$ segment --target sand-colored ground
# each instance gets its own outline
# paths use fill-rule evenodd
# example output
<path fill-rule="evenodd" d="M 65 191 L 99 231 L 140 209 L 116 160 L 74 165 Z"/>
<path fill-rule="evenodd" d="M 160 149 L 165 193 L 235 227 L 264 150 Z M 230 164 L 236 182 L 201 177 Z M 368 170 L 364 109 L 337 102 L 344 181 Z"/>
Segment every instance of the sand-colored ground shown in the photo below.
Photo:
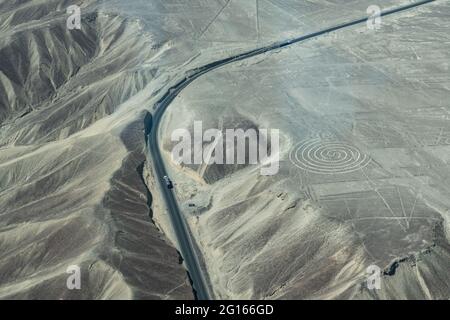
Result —
<path fill-rule="evenodd" d="M 281 154 L 280 173 L 270 177 L 261 176 L 258 166 L 223 165 L 171 167 L 179 197 L 204 256 L 216 295 L 221 298 L 292 299 L 298 298 L 313 299 L 448 299 L 450 290 L 448 271 L 450 266 L 449 225 L 449 114 L 450 80 L 448 71 L 449 51 L 449 1 L 439 2 L 383 19 L 382 28 L 377 31 L 370 30 L 363 24 L 259 57 L 223 67 L 206 75 L 188 87 L 168 110 L 163 129 L 167 162 L 171 159 L 169 152 L 173 146 L 169 134 L 175 127 L 192 130 L 194 121 L 203 121 L 203 128 L 279 128 L 281 137 Z M 366 268 L 376 264 L 383 272 L 381 290 L 368 290 Z"/>
<path fill-rule="evenodd" d="M 205 261 L 217 298 L 334 298 L 338 297 L 389 298 L 448 298 L 448 276 L 441 276 L 449 263 L 446 233 L 448 201 L 446 127 L 445 110 L 449 87 L 446 73 L 439 73 L 448 59 L 448 24 L 438 24 L 447 21 L 445 0 L 439 8 L 421 10 L 421 14 L 391 20 L 380 33 L 366 34 L 363 28 L 355 29 L 221 69 L 194 82 L 168 110 L 166 128 L 162 133 L 166 145 L 169 129 L 181 125 L 189 127 L 191 120 L 202 120 L 214 127 L 220 118 L 230 127 L 242 124 L 282 128 L 282 163 L 280 175 L 263 179 L 255 168 L 203 166 L 200 173 L 178 168 L 172 170 L 182 205 L 187 206 L 186 198 L 192 198 L 201 213 L 199 218 L 184 210 Z M 0 2 L 0 299 L 193 299 L 192 290 L 174 243 L 174 237 L 148 161 L 144 140 L 144 118 L 165 91 L 185 76 L 187 71 L 224 57 L 363 16 L 371 1 L 318 1 L 270 0 L 248 1 L 200 0 L 178 1 L 158 0 L 64 1 L 54 0 L 24 1 L 13 0 Z M 340 180 L 332 176 L 327 181 L 302 171 L 302 163 L 289 163 L 289 153 L 305 137 L 327 131 L 346 136 L 374 159 L 363 178 L 360 173 Z M 389 269 L 395 259 L 400 261 L 394 276 L 385 276 L 383 292 L 374 295 L 359 288 L 366 265 L 375 262 Z M 402 207 L 392 192 L 403 195 L 403 210 L 413 210 L 414 216 L 426 215 L 428 219 L 411 219 L 405 224 L 381 220 L 367 231 L 367 223 L 348 220 L 389 214 L 380 196 L 397 203 L 390 208 L 397 214 Z M 68 30 L 66 7 L 77 3 L 82 9 L 82 30 Z M 66 269 L 73 264 L 81 267 L 82 290 L 68 290 Z M 367 202 L 350 204 L 350 216 L 346 216 L 347 195 L 339 195 L 347 190 Z M 401 0 L 383 1 L 383 8 L 410 2 Z M 410 140 L 413 130 L 427 133 Z M 372 130 L 382 130 L 387 137 L 382 138 Z M 419 140 L 421 148 L 411 146 Z M 390 58 L 392 64 L 382 69 Z"/>

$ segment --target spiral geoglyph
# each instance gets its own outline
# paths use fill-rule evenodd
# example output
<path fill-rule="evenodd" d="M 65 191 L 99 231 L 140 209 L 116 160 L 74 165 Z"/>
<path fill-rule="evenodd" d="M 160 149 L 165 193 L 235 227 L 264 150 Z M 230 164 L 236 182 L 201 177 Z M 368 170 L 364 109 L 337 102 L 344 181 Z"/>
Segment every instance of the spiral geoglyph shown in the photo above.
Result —
<path fill-rule="evenodd" d="M 297 144 L 290 154 L 290 159 L 293 164 L 300 168 L 314 173 L 325 174 L 339 174 L 353 172 L 368 165 L 370 161 L 370 157 L 362 152 L 354 146 L 334 140 L 325 140 L 319 138 L 302 141 L 301 143 Z"/>

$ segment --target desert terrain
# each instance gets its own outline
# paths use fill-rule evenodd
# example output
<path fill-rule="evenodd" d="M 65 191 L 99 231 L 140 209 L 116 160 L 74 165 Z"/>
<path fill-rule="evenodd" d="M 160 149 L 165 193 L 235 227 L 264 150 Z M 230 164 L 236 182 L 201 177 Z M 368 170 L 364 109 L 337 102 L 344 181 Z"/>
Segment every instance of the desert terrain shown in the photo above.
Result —
<path fill-rule="evenodd" d="M 448 299 L 450 291 L 449 210 L 450 98 L 450 1 L 439 1 L 383 18 L 380 30 L 369 30 L 364 23 L 228 65 L 205 74 L 187 86 L 167 108 L 159 133 L 164 159 L 174 184 L 179 205 L 187 223 L 215 299 Z M 191 299 L 195 298 L 149 155 L 158 145 L 146 145 L 147 121 L 158 107 L 157 102 L 171 87 L 195 69 L 221 59 L 366 16 L 372 1 L 216 0 L 114 0 L 108 1 L 0 0 L 0 299 Z M 171 132 L 179 127 L 191 130 L 194 121 L 202 121 L 206 128 L 272 128 L 281 130 L 280 171 L 276 176 L 261 176 L 258 166 L 213 165 L 177 166 L 171 160 Z M 383 269 L 382 290 L 368 290 L 364 283 L 368 265 L 376 265 Z M 66 9 L 73 4 L 81 7 L 81 30 L 68 30 Z M 81 290 L 69 290 L 66 285 L 68 267 L 74 265 L 81 267 Z M 408 0 L 379 1 L 380 8 L 387 9 L 413 2 Z"/>
<path fill-rule="evenodd" d="M 449 81 L 448 28 L 449 2 L 440 1 L 414 10 L 383 18 L 381 30 L 369 30 L 364 24 L 343 30 L 212 71 L 186 88 L 168 110 L 162 132 L 166 148 L 166 158 L 170 163 L 172 144 L 168 133 L 180 127 L 192 130 L 194 121 L 201 120 L 205 128 L 277 128 L 281 132 L 280 173 L 269 177 L 261 176 L 258 166 L 208 165 L 172 166 L 172 175 L 178 183 L 176 189 L 203 254 L 216 296 L 227 299 L 448 299 L 450 280 L 447 275 L 450 266 L 448 237 L 449 193 Z M 366 267 L 377 265 L 383 270 L 381 290 L 367 290 L 366 285 Z"/>

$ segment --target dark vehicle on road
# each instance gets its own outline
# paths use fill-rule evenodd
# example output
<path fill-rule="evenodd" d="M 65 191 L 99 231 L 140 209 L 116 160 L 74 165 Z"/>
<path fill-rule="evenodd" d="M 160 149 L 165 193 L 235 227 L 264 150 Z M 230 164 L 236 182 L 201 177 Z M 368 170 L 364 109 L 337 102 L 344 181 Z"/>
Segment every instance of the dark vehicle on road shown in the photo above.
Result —
<path fill-rule="evenodd" d="M 173 187 L 174 187 L 172 182 L 168 176 L 164 176 L 163 178 L 168 189 L 173 189 Z"/>

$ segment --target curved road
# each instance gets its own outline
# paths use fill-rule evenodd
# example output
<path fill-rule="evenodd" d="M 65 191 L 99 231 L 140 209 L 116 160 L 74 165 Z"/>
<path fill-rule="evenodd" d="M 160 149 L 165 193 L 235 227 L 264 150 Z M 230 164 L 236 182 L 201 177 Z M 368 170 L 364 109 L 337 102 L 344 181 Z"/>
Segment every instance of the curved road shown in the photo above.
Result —
<path fill-rule="evenodd" d="M 152 127 L 147 139 L 149 146 L 149 150 L 152 151 L 152 156 L 155 173 L 160 182 L 160 187 L 168 209 L 172 225 L 175 232 L 180 252 L 183 258 L 191 279 L 194 289 L 199 300 L 208 300 L 213 298 L 200 266 L 199 260 L 190 235 L 189 229 L 182 214 L 179 209 L 173 189 L 168 189 L 163 179 L 167 174 L 158 144 L 158 128 L 163 115 L 167 108 L 180 92 L 196 79 L 208 72 L 228 64 L 253 57 L 267 52 L 281 48 L 309 39 L 333 32 L 334 31 L 366 22 L 369 18 L 365 17 L 360 19 L 352 21 L 299 37 L 281 42 L 223 59 L 189 71 L 189 75 L 170 88 L 160 100 L 155 105 L 155 112 L 153 115 Z M 385 16 L 410 9 L 418 6 L 436 1 L 437 0 L 428 0 L 424 1 L 420 1 L 394 9 L 383 11 L 380 16 Z M 157 146 L 152 149 L 150 146 Z"/>

